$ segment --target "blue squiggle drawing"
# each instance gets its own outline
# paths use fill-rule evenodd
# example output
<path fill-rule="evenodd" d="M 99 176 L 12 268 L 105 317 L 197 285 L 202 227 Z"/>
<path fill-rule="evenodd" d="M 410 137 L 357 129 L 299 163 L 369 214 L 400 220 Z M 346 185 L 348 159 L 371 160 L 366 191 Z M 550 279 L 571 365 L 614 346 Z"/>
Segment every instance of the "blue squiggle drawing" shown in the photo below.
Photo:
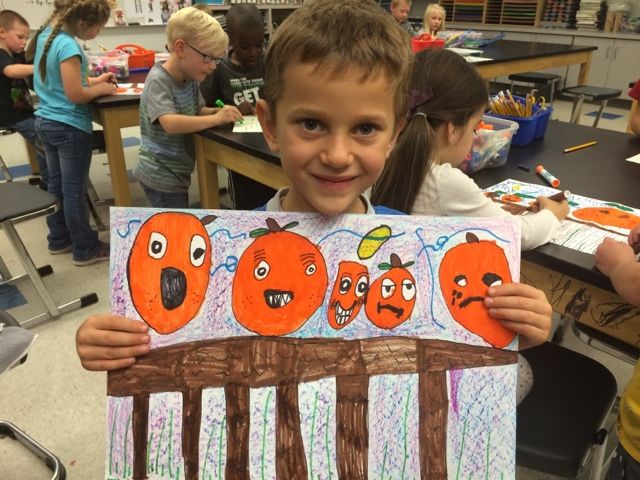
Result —
<path fill-rule="evenodd" d="M 131 232 L 131 226 L 134 224 L 138 224 L 142 223 L 141 220 L 137 219 L 138 220 L 130 220 L 127 224 L 127 230 L 123 233 L 119 230 L 121 229 L 116 229 L 116 232 L 120 238 L 126 238 Z"/>
<path fill-rule="evenodd" d="M 366 237 L 366 234 L 362 234 L 348 229 L 340 229 L 329 233 L 323 237 L 317 242 L 317 246 L 318 246 L 330 237 L 337 234 L 342 233 L 347 233 L 362 239 Z M 405 231 L 397 234 L 392 234 L 388 237 L 391 239 L 397 238 L 405 235 Z"/>
<path fill-rule="evenodd" d="M 247 235 L 246 233 L 241 233 L 237 235 L 233 236 L 229 230 L 224 228 L 220 228 L 210 233 L 209 237 L 212 238 L 217 234 L 220 233 L 224 234 L 228 239 L 233 240 L 238 239 L 242 239 L 242 240 L 246 239 Z"/>
<path fill-rule="evenodd" d="M 428 251 L 437 252 L 442 250 L 448 241 L 455 236 L 461 233 L 474 231 L 475 232 L 479 231 L 487 233 L 495 239 L 507 243 L 511 242 L 498 236 L 490 230 L 485 228 L 468 228 L 459 230 L 454 232 L 448 236 L 443 235 L 436 239 L 435 245 L 426 243 L 422 237 L 423 228 L 419 227 L 415 230 L 415 234 L 422 246 L 422 247 L 417 253 L 416 258 L 425 253 L 427 257 L 430 278 L 432 279 L 431 284 L 431 296 L 430 311 L 433 322 L 442 329 L 445 329 L 445 326 L 438 322 L 434 313 L 435 285 L 436 283 L 434 270 L 431 257 Z"/>
<path fill-rule="evenodd" d="M 220 264 L 210 273 L 210 277 L 213 277 L 216 273 L 216 272 L 222 268 L 224 268 L 227 272 L 232 273 L 236 271 L 238 262 L 238 257 L 231 255 L 227 257 L 225 263 Z"/>

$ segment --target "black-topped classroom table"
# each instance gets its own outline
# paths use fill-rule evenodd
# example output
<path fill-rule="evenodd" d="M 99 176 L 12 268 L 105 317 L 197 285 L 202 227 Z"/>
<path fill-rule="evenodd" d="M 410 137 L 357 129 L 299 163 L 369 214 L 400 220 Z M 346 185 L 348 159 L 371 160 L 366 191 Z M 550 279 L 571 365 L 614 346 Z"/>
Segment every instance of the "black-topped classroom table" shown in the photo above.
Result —
<path fill-rule="evenodd" d="M 498 76 L 569 65 L 580 65 L 579 85 L 587 82 L 592 52 L 596 47 L 568 45 L 559 45 L 542 43 L 501 40 L 483 48 L 484 56 L 493 60 L 474 64 L 482 76 L 487 79 Z M 139 125 L 139 96 L 127 96 L 120 95 L 100 98 L 92 102 L 95 121 L 104 127 L 107 157 L 109 162 L 115 206 L 127 206 L 131 204 L 129 187 L 120 129 Z M 278 178 L 269 178 L 270 171 L 255 173 L 262 176 L 266 185 L 278 184 Z M 129 77 L 128 82 L 142 82 L 147 74 L 136 74 Z M 227 150 L 223 150 L 230 155 L 235 154 Z"/>
<path fill-rule="evenodd" d="M 618 203 L 636 208 L 640 207 L 640 164 L 629 162 L 624 159 L 640 153 L 640 139 L 629 134 L 554 121 L 549 124 L 545 137 L 525 147 L 511 147 L 508 162 L 502 167 L 479 171 L 473 177 L 480 187 L 487 188 L 507 178 L 542 185 L 547 185 L 535 172 L 536 165 L 542 164 L 561 181 L 560 188 L 568 190 L 575 194 Z M 554 244 L 547 244 L 528 252 L 522 252 L 522 280 L 545 291 L 555 311 L 603 332 L 612 337 L 635 346 L 640 346 L 640 312 L 638 308 L 627 305 L 614 291 L 609 279 L 594 268 L 594 256 Z M 597 145 L 566 154 L 562 153 L 564 148 L 582 144 L 592 140 L 598 141 Z M 519 169 L 518 164 L 530 167 L 530 173 Z"/>
<path fill-rule="evenodd" d="M 478 172 L 473 177 L 481 187 L 486 188 L 509 178 L 530 183 L 545 184 L 535 173 L 535 165 L 542 164 L 561 180 L 561 187 L 579 195 L 640 207 L 640 164 L 625 162 L 626 158 L 640 153 L 640 139 L 624 133 L 554 121 L 549 124 L 545 137 L 525 147 L 512 146 L 508 162 L 501 167 Z M 637 308 L 628 307 L 615 293 L 608 279 L 594 268 L 594 256 L 549 243 L 523 255 L 522 280 L 535 285 L 547 293 L 554 310 L 593 327 L 603 330 L 609 335 L 635 345 L 640 344 L 640 320 L 640 313 Z M 261 134 L 252 133 L 234 134 L 230 128 L 202 131 L 196 138 L 196 153 L 201 203 L 204 208 L 219 208 L 217 164 L 233 170 L 274 188 L 285 186 L 288 182 L 280 166 L 279 156 L 270 152 Z M 596 146 L 566 154 L 562 153 L 564 148 L 584 143 L 591 140 L 599 141 Z M 532 170 L 528 173 L 518 169 L 516 165 L 526 165 Z"/>

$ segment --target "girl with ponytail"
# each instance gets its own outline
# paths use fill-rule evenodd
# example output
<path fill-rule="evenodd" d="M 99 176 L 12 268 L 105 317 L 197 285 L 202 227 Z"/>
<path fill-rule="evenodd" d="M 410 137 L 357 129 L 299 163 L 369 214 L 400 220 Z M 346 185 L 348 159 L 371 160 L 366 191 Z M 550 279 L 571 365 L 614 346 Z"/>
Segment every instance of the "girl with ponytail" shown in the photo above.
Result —
<path fill-rule="evenodd" d="M 401 133 L 382 174 L 373 191 L 372 202 L 409 213 L 425 215 L 489 217 L 511 215 L 485 196 L 476 183 L 457 167 L 464 161 L 471 149 L 475 130 L 480 122 L 488 100 L 488 89 L 485 81 L 473 66 L 455 53 L 443 49 L 422 51 L 416 55 L 410 86 L 410 110 L 405 129 Z M 568 213 L 567 201 L 557 202 L 540 196 L 537 201 L 541 210 L 536 213 L 518 217 L 522 225 L 522 249 L 532 249 L 551 240 L 559 230 L 560 222 Z"/>
<path fill-rule="evenodd" d="M 48 245 L 50 253 L 57 254 L 72 251 L 74 264 L 80 266 L 109 259 L 109 245 L 99 241 L 97 233 L 90 226 L 86 198 L 87 183 L 92 151 L 92 118 L 89 103 L 97 97 L 116 93 L 112 72 L 96 78 L 87 78 L 87 60 L 76 39 L 89 40 L 94 39 L 109 19 L 110 5 L 108 0 L 55 0 L 54 11 L 46 23 L 39 29 L 28 50 L 34 54 L 34 88 L 40 99 L 40 105 L 36 113 L 36 130 L 44 145 L 49 172 L 48 191 L 57 197 L 61 208 L 46 219 L 49 228 Z"/>

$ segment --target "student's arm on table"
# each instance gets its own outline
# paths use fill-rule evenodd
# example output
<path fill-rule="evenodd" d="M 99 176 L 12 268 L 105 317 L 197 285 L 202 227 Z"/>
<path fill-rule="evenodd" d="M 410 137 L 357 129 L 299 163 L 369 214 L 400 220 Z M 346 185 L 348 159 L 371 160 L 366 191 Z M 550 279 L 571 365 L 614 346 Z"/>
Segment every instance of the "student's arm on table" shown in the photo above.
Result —
<path fill-rule="evenodd" d="M 536 346 L 546 341 L 550 335 L 551 325 L 552 308 L 545 295 L 541 290 L 523 283 L 509 283 L 489 288 L 485 300 L 485 305 L 488 309 L 490 316 L 501 321 L 505 327 L 519 334 L 519 349 L 522 350 Z"/>
<path fill-rule="evenodd" d="M 150 337 L 148 333 L 148 327 L 144 322 L 110 314 L 99 314 L 87 318 L 76 331 L 76 349 L 82 365 L 86 370 L 101 371 L 115 370 L 133 365 L 137 357 L 150 352 Z"/>
<path fill-rule="evenodd" d="M 60 69 L 64 92 L 71 102 L 75 104 L 86 104 L 98 97 L 113 94 L 116 92 L 115 84 L 104 81 L 85 87 L 82 83 L 81 63 L 78 56 L 73 56 L 60 63 Z"/>
<path fill-rule="evenodd" d="M 217 112 L 210 114 L 200 114 L 196 116 L 179 114 L 174 113 L 161 115 L 158 120 L 163 129 L 170 134 L 181 134 L 198 132 L 206 129 L 232 123 L 242 117 L 241 113 L 234 107 L 228 105 L 223 108 L 215 109 Z M 204 106 L 200 111 L 209 108 Z"/>
<path fill-rule="evenodd" d="M 14 79 L 20 79 L 27 78 L 33 75 L 34 71 L 33 65 L 23 64 L 14 64 L 4 67 L 3 73 L 6 77 Z"/>
<path fill-rule="evenodd" d="M 625 300 L 631 304 L 636 305 L 640 305 L 640 263 L 636 260 L 633 248 L 628 244 L 616 241 L 610 238 L 605 238 L 603 242 L 599 245 L 595 253 L 595 260 L 596 266 L 601 272 L 609 277 L 617 293 Z M 637 245 L 637 237 L 640 231 L 640 226 L 636 226 L 629 236 L 630 244 L 635 237 Z"/>

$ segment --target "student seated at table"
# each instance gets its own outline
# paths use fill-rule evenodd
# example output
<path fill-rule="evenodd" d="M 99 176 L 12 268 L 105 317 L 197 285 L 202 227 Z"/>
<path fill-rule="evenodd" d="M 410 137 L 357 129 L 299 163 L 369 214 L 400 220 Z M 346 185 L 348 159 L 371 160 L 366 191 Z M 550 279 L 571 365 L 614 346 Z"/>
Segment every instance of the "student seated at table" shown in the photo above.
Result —
<path fill-rule="evenodd" d="M 208 107 L 215 107 L 218 100 L 237 107 L 243 115 L 255 115 L 255 103 L 264 96 L 264 22 L 260 11 L 254 4 L 238 4 L 231 6 L 226 16 L 227 32 L 229 36 L 229 53 L 217 67 L 215 71 L 201 83 L 200 89 Z M 229 171 L 228 189 L 234 209 L 250 210 L 262 205 L 275 193 L 273 189 L 233 171 Z"/>
<path fill-rule="evenodd" d="M 357 0 L 324 0 L 307 3 L 285 20 L 275 34 L 267 54 L 265 78 L 266 98 L 257 103 L 257 112 L 266 141 L 271 150 L 280 153 L 282 166 L 292 186 L 280 190 L 264 208 L 269 211 L 312 212 L 328 215 L 350 214 L 396 214 L 401 213 L 387 208 L 373 206 L 363 194 L 378 178 L 405 120 L 407 84 L 412 60 L 412 55 L 404 33 L 393 25 L 393 20 L 372 2 Z M 79 328 L 76 337 L 77 350 L 83 366 L 90 370 L 110 370 L 133 365 L 137 357 L 148 352 L 150 339 L 146 325 L 140 321 L 105 314 L 89 317 Z M 510 283 L 489 288 L 485 301 L 491 315 L 521 335 L 521 349 L 546 341 L 551 327 L 551 307 L 543 292 L 526 284 Z"/>
<path fill-rule="evenodd" d="M 636 101 L 639 102 L 635 109 L 630 115 L 629 125 L 631 129 L 636 135 L 640 136 L 640 79 L 634 83 L 634 87 L 629 91 L 628 95 Z"/>
<path fill-rule="evenodd" d="M 433 36 L 435 36 L 441 31 L 445 30 L 445 21 L 446 11 L 442 6 L 436 3 L 431 3 L 426 8 L 423 21 L 423 27 L 425 32 Z"/>
<path fill-rule="evenodd" d="M 457 168 L 467 156 L 471 148 L 475 131 L 487 106 L 488 91 L 486 83 L 475 68 L 458 55 L 446 50 L 426 50 L 417 54 L 410 86 L 411 95 L 409 117 L 380 179 L 375 186 L 372 200 L 405 212 L 428 215 L 489 217 L 511 215 L 488 198 L 471 178 Z M 545 197 L 538 197 L 540 212 L 517 216 L 521 223 L 522 249 L 528 250 L 548 242 L 556 235 L 561 221 L 568 213 L 568 202 L 556 202 Z"/>
<path fill-rule="evenodd" d="M 605 480 L 635 480 L 640 478 L 640 363 L 638 363 L 622 397 L 617 424 L 617 434 L 619 443 Z M 606 238 L 597 249 L 595 255 L 595 263 L 599 270 L 610 278 L 615 289 L 622 298 L 633 305 L 640 306 L 640 264 L 637 260 L 635 254 L 640 252 L 640 224 L 636 226 L 629 234 L 628 243 L 618 242 L 610 238 Z"/>
<path fill-rule="evenodd" d="M 11 10 L 1 10 L 0 15 L 0 127 L 9 128 L 17 132 L 27 140 L 34 148 L 42 182 L 40 186 L 46 190 L 48 178 L 48 170 L 43 146 L 36 133 L 34 111 L 29 88 L 26 81 L 33 76 L 34 66 L 26 63 L 24 52 L 29 35 L 29 24 L 23 16 Z"/>
<path fill-rule="evenodd" d="M 414 30 L 411 24 L 408 19 L 408 16 L 411 9 L 412 1 L 410 0 L 392 0 L 390 7 L 391 14 L 398 24 L 411 35 L 415 34 Z"/>
<path fill-rule="evenodd" d="M 217 21 L 210 15 L 193 7 L 187 7 L 173 14 L 169 20 L 166 31 L 170 57 L 165 63 L 155 65 L 148 74 L 140 103 L 140 120 L 141 144 L 138 163 L 134 170 L 134 174 L 141 184 L 151 206 L 167 208 L 188 208 L 188 191 L 195 162 L 195 157 L 192 133 L 209 128 L 234 122 L 242 116 L 237 107 L 207 108 L 197 85 L 215 70 L 217 64 L 221 61 L 228 44 L 227 36 Z"/>

